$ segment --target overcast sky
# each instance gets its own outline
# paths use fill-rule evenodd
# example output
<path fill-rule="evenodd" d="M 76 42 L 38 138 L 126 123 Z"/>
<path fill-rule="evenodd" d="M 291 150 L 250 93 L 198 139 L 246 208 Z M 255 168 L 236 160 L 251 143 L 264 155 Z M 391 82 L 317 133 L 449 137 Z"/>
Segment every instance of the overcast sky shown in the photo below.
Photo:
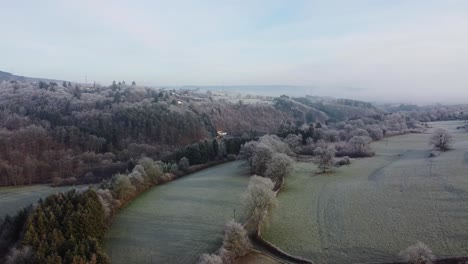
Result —
<path fill-rule="evenodd" d="M 76 1 L 42 1 L 4 0 L 0 5 L 0 69 L 21 75 L 62 79 L 83 82 L 86 74 L 89 80 L 107 84 L 114 80 L 136 81 L 141 84 L 166 85 L 252 85 L 279 84 L 316 86 L 329 95 L 337 97 L 353 97 L 367 100 L 392 101 L 399 100 L 418 103 L 447 102 L 468 102 L 468 0 L 380 0 L 304 1 L 296 0 L 182 1 L 178 0 L 164 1 L 149 0 L 129 1 L 80 0 Z"/>

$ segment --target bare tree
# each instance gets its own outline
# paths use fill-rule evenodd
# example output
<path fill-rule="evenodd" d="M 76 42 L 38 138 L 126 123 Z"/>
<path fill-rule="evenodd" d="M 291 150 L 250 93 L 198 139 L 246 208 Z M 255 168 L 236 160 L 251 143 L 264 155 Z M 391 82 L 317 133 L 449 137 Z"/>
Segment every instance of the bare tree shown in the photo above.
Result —
<path fill-rule="evenodd" d="M 442 151 L 446 151 L 449 150 L 453 142 L 453 138 L 451 134 L 450 134 L 448 130 L 441 128 L 437 128 L 434 132 L 432 136 L 430 138 L 430 143 L 433 147 Z"/>
<path fill-rule="evenodd" d="M 409 263 L 412 264 L 431 264 L 435 261 L 435 256 L 433 254 L 431 249 L 425 244 L 421 242 L 417 242 L 417 243 L 400 252 L 400 256 L 402 257 L 404 261 Z"/>

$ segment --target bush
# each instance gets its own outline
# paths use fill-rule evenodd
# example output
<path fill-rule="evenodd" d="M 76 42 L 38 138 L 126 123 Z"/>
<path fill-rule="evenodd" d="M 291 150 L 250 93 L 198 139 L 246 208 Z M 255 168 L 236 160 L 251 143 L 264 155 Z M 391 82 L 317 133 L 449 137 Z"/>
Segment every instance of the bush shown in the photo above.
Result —
<path fill-rule="evenodd" d="M 181 158 L 178 164 L 179 165 L 179 169 L 183 171 L 186 171 L 190 166 L 189 160 L 185 157 Z"/>
<path fill-rule="evenodd" d="M 436 150 L 432 150 L 430 153 L 429 157 L 438 157 L 441 153 L 441 152 Z"/>
<path fill-rule="evenodd" d="M 400 251 L 400 255 L 404 261 L 409 263 L 412 264 L 431 264 L 434 262 L 435 258 L 430 248 L 425 244 L 421 242 L 417 242 L 417 243 L 409 247 L 405 250 L 401 252 Z"/>
<path fill-rule="evenodd" d="M 336 160 L 335 161 L 335 166 L 339 166 L 350 165 L 351 162 L 349 157 L 347 156 L 346 156 L 339 158 Z"/>

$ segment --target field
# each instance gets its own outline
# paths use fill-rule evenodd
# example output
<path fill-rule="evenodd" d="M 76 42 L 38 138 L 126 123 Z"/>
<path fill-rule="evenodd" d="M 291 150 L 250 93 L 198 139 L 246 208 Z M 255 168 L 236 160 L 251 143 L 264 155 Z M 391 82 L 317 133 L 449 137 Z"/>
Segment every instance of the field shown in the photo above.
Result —
<path fill-rule="evenodd" d="M 0 187 L 0 219 L 1 219 L 8 214 L 13 216 L 18 211 L 23 208 L 33 203 L 37 202 L 40 198 L 44 198 L 51 194 L 59 192 L 67 191 L 73 188 L 78 188 L 83 186 L 74 186 L 52 187 L 45 185 L 31 185 L 33 186 L 10 187 Z"/>
<path fill-rule="evenodd" d="M 234 217 L 234 210 L 238 211 L 235 219 L 239 219 L 240 197 L 247 185 L 249 179 L 248 168 L 238 161 L 225 164 L 204 170 L 163 185 L 153 188 L 140 196 L 120 212 L 114 219 L 105 241 L 106 250 L 113 263 L 195 263 L 202 253 L 214 253 L 221 245 L 225 223 Z"/>
<path fill-rule="evenodd" d="M 46 185 L 30 185 L 32 186 L 8 187 L 0 187 L 0 219 L 4 218 L 6 214 L 13 215 L 19 210 L 33 203 L 36 203 L 40 198 L 44 198 L 54 193 L 63 192 L 70 190 L 74 188 L 79 188 L 87 185 L 67 186 L 53 187 Z"/>
<path fill-rule="evenodd" d="M 306 257 L 318 263 L 345 263 L 391 261 L 398 260 L 398 252 L 417 241 L 421 241 L 429 245 L 437 257 L 468 255 L 468 176 L 466 172 L 468 168 L 468 133 L 454 129 L 463 122 L 438 122 L 430 124 L 434 127 L 446 127 L 454 133 L 455 139 L 454 149 L 434 159 L 428 159 L 429 151 L 428 140 L 431 130 L 424 134 L 411 134 L 389 138 L 371 144 L 377 155 L 371 158 L 354 160 L 351 165 L 335 169 L 333 173 L 322 175 L 314 175 L 315 166 L 309 163 L 302 162 L 298 164 L 295 174 L 286 180 L 286 189 L 279 194 L 279 205 L 270 214 L 264 236 L 268 240 L 291 254 Z"/>

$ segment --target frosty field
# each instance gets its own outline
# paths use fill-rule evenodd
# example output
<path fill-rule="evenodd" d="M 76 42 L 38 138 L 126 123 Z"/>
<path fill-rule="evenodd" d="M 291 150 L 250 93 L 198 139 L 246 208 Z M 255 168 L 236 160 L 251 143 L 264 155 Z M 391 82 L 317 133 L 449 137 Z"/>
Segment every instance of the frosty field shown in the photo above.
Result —
<path fill-rule="evenodd" d="M 52 187 L 45 185 L 33 185 L 31 186 L 9 187 L 0 187 L 0 219 L 1 219 L 8 214 L 13 215 L 21 209 L 33 203 L 37 202 L 40 198 L 44 198 L 51 194 L 59 192 L 67 191 L 73 188 L 78 188 L 83 186 L 79 186 L 71 187 L 73 186 Z"/>
<path fill-rule="evenodd" d="M 289 253 L 308 258 L 318 263 L 347 263 L 389 261 L 398 260 L 398 252 L 417 241 L 421 241 L 429 245 L 437 257 L 468 255 L 468 173 L 468 133 L 454 129 L 464 122 L 431 122 L 432 127 L 446 127 L 454 134 L 455 140 L 454 149 L 436 158 L 428 159 L 430 149 L 428 142 L 431 130 L 423 134 L 410 134 L 390 138 L 371 144 L 377 155 L 371 158 L 354 160 L 350 166 L 341 167 L 326 175 L 314 175 L 315 165 L 303 162 L 298 164 L 295 174 L 286 180 L 286 188 L 279 195 L 279 205 L 270 214 L 267 225 L 263 233 L 266 239 Z"/>
<path fill-rule="evenodd" d="M 116 216 L 107 235 L 105 243 L 107 253 L 113 263 L 195 263 L 202 253 L 214 253 L 221 245 L 225 223 L 233 218 L 235 208 L 237 212 L 236 219 L 239 219 L 240 197 L 247 185 L 249 178 L 247 166 L 242 166 L 243 162 L 238 161 L 228 163 L 204 170 L 163 185 L 155 187 L 143 194 L 121 211 Z"/>

